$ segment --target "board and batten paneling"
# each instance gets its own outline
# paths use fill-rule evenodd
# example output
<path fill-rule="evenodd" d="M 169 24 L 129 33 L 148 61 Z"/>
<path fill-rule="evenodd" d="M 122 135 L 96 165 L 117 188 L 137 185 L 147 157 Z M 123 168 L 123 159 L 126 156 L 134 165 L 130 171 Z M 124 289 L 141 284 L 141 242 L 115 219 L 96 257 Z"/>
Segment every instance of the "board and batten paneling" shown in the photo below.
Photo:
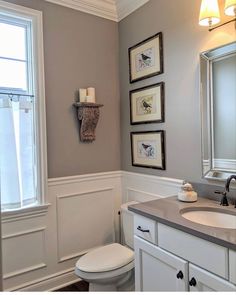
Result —
<path fill-rule="evenodd" d="M 58 246 L 59 262 L 61 262 L 81 255 L 88 251 L 89 249 L 114 242 L 115 224 L 114 216 L 115 210 L 114 211 L 113 188 L 109 187 L 98 190 L 89 191 L 82 193 L 73 194 L 58 196 L 57 199 L 57 220 Z"/>
<path fill-rule="evenodd" d="M 3 270 L 4 274 L 3 279 L 7 279 L 15 276 L 42 268 L 47 266 L 46 263 L 46 256 L 45 249 L 46 245 L 45 240 L 45 228 L 38 228 L 27 231 L 17 232 L 18 233 L 2 236 L 3 244 L 3 250 L 4 256 L 8 259 L 3 259 Z M 25 246 L 29 245 L 32 250 L 28 252 L 28 247 Z"/>
<path fill-rule="evenodd" d="M 173 196 L 177 194 L 184 180 L 169 178 L 155 176 L 139 173 L 135 173 L 123 171 L 122 184 L 122 196 L 123 202 L 134 201 L 142 202 L 149 201 L 161 198 Z"/>

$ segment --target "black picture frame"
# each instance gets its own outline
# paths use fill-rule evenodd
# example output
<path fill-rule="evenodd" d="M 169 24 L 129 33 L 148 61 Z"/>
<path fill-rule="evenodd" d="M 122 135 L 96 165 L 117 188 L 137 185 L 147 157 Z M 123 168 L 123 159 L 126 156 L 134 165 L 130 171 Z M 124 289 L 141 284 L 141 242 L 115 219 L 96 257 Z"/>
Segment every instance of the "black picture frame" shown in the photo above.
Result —
<path fill-rule="evenodd" d="M 164 72 L 163 51 L 163 36 L 162 32 L 160 32 L 140 42 L 133 46 L 128 49 L 129 61 L 129 77 L 130 83 L 132 83 L 151 77 L 162 74 Z M 149 51 L 153 49 L 151 48 L 155 48 L 155 46 L 146 49 L 146 51 L 142 51 L 142 48 L 149 43 L 154 45 L 155 38 L 157 40 L 159 45 L 154 52 L 156 58 L 157 56 L 158 64 L 150 65 L 146 65 L 145 59 L 151 61 L 152 59 L 155 60 L 155 58 L 151 58 L 153 54 L 145 54 L 149 49 Z M 138 71 L 135 72 L 134 66 L 135 62 L 135 53 L 138 49 L 139 48 L 141 49 L 140 54 L 142 58 L 143 65 L 145 66 L 143 70 L 144 72 L 143 76 L 139 74 L 138 73 L 138 77 L 135 78 L 135 73 L 136 73 L 140 72 Z M 153 70 L 150 69 L 153 67 Z M 148 68 L 149 66 L 149 70 L 148 72 Z"/>
<path fill-rule="evenodd" d="M 132 166 L 148 168 L 156 169 L 161 170 L 166 170 L 165 149 L 165 130 L 156 130 L 154 131 L 146 131 L 132 132 L 130 133 L 131 147 L 131 152 Z M 156 147 L 153 148 L 155 139 L 156 134 Z M 157 147 L 160 148 L 159 154 Z M 153 151 L 151 154 L 151 147 Z M 139 151 L 141 147 L 142 151 Z M 137 155 L 140 154 L 140 156 Z M 143 140 L 142 138 L 143 135 Z"/>
<path fill-rule="evenodd" d="M 165 82 L 160 82 L 150 85 L 146 86 L 133 90 L 129 91 L 130 107 L 130 124 L 133 125 L 144 124 L 157 123 L 161 123 L 165 122 Z M 152 109 L 152 105 L 156 112 L 152 112 L 151 107 Z M 144 95 L 138 98 L 137 94 Z M 152 94 L 150 91 L 148 91 L 154 89 Z M 156 96 L 151 95 L 156 94 Z M 145 105 L 143 105 L 146 104 L 146 108 Z M 145 95 L 146 92 L 146 97 Z M 155 92 L 156 89 L 156 93 Z"/>

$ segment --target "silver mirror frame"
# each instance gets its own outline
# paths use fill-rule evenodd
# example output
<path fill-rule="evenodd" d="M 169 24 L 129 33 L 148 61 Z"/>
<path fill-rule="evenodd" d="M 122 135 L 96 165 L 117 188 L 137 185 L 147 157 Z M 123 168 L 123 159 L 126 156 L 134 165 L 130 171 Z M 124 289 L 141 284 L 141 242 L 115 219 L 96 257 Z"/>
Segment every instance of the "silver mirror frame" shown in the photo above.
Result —
<path fill-rule="evenodd" d="M 202 160 L 201 158 L 202 166 L 202 177 L 208 179 L 224 181 L 231 175 L 236 173 L 236 170 L 216 169 L 213 164 L 214 146 L 213 142 L 214 142 L 213 116 L 212 106 L 213 104 L 212 89 L 212 62 L 216 59 L 222 58 L 236 53 L 236 42 L 231 42 L 233 43 L 226 44 L 222 46 L 211 49 L 200 54 L 200 95 L 201 117 L 201 149 Z M 203 94 L 202 83 L 202 63 L 203 59 L 207 64 L 207 93 L 205 98 Z M 207 115 L 204 119 L 204 104 L 207 96 Z M 204 160 L 204 152 L 206 149 L 205 144 L 207 143 L 208 156 L 209 160 Z M 206 130 L 204 131 L 205 126 L 207 129 L 207 137 L 206 134 Z M 206 138 L 208 142 L 206 143 Z"/>

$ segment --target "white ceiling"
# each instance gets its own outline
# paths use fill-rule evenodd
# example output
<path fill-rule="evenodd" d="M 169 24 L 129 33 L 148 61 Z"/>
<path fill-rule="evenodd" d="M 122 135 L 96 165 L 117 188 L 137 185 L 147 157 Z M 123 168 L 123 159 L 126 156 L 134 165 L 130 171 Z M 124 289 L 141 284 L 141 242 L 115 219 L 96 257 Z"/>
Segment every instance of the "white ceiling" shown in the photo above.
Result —
<path fill-rule="evenodd" d="M 141 6 L 148 2 L 150 0 L 45 0 L 45 1 L 68 7 L 91 14 L 118 22 L 137 9 Z"/>

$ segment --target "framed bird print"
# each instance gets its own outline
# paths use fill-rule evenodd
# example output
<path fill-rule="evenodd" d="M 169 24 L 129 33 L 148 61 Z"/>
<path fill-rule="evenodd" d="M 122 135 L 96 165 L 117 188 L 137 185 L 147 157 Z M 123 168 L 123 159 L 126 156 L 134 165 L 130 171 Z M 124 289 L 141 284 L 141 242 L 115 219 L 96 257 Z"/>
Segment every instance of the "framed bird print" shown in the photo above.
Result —
<path fill-rule="evenodd" d="M 157 131 L 135 132 L 131 132 L 131 139 L 132 161 L 132 165 L 135 166 L 150 168 L 156 169 L 165 170 L 165 147 L 164 130 L 159 130 Z"/>
<path fill-rule="evenodd" d="M 160 32 L 139 43 L 134 46 L 129 48 L 129 56 L 130 78 L 130 83 L 131 83 L 150 77 L 164 73 L 163 72 L 163 43 L 162 32 Z"/>
<path fill-rule="evenodd" d="M 148 86 L 134 90 L 130 91 L 130 123 L 133 125 L 137 124 L 150 123 L 159 123 L 164 122 L 164 86 L 165 86 L 164 82 L 159 83 Z"/>

